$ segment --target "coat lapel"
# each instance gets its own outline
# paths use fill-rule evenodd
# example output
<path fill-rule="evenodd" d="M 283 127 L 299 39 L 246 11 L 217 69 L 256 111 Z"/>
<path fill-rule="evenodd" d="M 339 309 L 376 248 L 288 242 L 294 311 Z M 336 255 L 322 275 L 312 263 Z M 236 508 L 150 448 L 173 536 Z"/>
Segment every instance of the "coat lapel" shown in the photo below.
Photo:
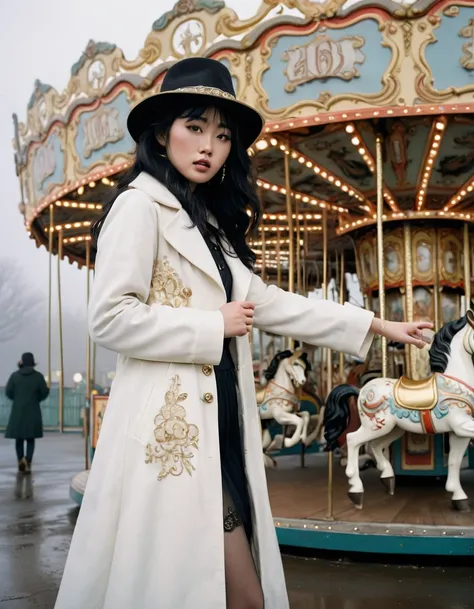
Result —
<path fill-rule="evenodd" d="M 180 203 L 168 189 L 154 178 L 143 171 L 129 186 L 145 191 L 154 201 L 168 209 L 161 216 L 164 221 L 161 228 L 163 236 L 169 244 L 192 264 L 203 272 L 216 283 L 220 289 L 224 291 L 221 277 L 211 253 L 205 241 L 197 227 L 193 227 L 191 219 Z M 233 287 L 232 300 L 237 301 L 243 301 L 247 296 L 252 276 L 251 272 L 233 253 L 232 247 L 223 248 L 223 252 L 233 277 Z M 210 222 L 215 224 L 215 220 L 210 217 Z M 225 249 L 229 249 L 231 253 L 227 253 Z"/>
<path fill-rule="evenodd" d="M 189 216 L 175 196 L 162 184 L 143 171 L 129 186 L 145 191 L 154 201 L 166 208 L 166 213 L 160 214 L 163 224 L 161 228 L 164 239 L 180 254 L 194 266 L 207 275 L 225 293 L 220 275 L 211 253 L 197 226 L 193 226 Z"/>
<path fill-rule="evenodd" d="M 206 274 L 224 291 L 224 289 L 218 268 L 206 243 L 199 230 L 196 226 L 192 226 L 192 222 L 189 216 L 185 210 L 181 208 L 167 225 L 163 227 L 163 236 L 170 245 L 175 249 L 192 264 Z"/>

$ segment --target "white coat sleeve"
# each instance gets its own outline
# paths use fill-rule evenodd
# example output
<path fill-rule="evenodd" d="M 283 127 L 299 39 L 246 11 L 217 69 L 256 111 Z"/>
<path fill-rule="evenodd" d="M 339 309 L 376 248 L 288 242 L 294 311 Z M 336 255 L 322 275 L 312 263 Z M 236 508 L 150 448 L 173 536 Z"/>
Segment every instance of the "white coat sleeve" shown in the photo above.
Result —
<path fill-rule="evenodd" d="M 147 305 L 151 282 L 154 262 L 158 255 L 159 234 L 157 204 L 144 193 L 135 189 L 130 189 L 119 196 L 114 203 L 101 229 L 95 266 L 95 276 L 89 304 L 89 331 L 93 341 L 106 348 L 126 356 L 143 360 L 217 365 L 221 359 L 224 336 L 224 320 L 220 311 L 207 311 L 185 307 L 175 308 L 158 304 Z"/>
<path fill-rule="evenodd" d="M 252 275 L 247 301 L 255 303 L 254 326 L 268 332 L 293 338 L 311 345 L 321 346 L 348 353 L 364 360 L 375 336 L 369 331 L 374 316 L 372 312 L 349 304 L 341 305 L 331 301 L 311 299 L 285 291 L 273 285 L 267 285 L 256 275 Z"/>

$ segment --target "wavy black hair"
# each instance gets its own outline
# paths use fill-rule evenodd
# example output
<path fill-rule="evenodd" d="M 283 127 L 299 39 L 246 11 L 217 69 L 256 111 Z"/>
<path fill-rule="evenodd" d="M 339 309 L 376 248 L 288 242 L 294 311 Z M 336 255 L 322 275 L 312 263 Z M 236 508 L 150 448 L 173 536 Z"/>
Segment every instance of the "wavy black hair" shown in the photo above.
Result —
<path fill-rule="evenodd" d="M 237 256 L 249 269 L 253 269 L 256 257 L 246 241 L 246 235 L 258 225 L 261 209 L 249 156 L 239 137 L 239 127 L 231 113 L 220 108 L 217 100 L 208 106 L 204 104 L 192 107 L 184 101 L 176 107 L 174 112 L 160 118 L 142 134 L 137 144 L 134 164 L 120 179 L 113 197 L 104 206 L 102 215 L 93 225 L 91 231 L 94 244 L 96 244 L 103 224 L 115 200 L 141 172 L 146 172 L 163 184 L 176 197 L 190 217 L 193 226 L 197 226 L 203 236 L 217 239 L 223 248 L 228 252 L 227 242 L 231 245 Z M 165 155 L 166 150 L 157 140 L 158 134 L 168 141 L 170 129 L 176 119 L 180 118 L 195 119 L 200 118 L 209 108 L 214 109 L 229 128 L 231 133 L 231 149 L 225 165 L 225 178 L 221 183 L 222 171 L 206 184 L 197 185 L 193 191 L 187 179 L 179 173 Z M 217 220 L 218 228 L 208 222 L 208 211 Z"/>

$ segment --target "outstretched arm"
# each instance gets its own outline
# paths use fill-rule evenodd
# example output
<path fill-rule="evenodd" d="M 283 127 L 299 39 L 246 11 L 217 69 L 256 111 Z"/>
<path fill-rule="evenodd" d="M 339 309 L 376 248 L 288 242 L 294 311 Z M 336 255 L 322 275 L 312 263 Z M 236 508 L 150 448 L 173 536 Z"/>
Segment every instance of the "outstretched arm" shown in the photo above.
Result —
<path fill-rule="evenodd" d="M 315 300 L 287 292 L 272 285 L 266 285 L 257 275 L 253 275 L 247 299 L 255 304 L 254 326 L 268 332 L 291 337 L 312 345 L 316 345 L 347 353 L 365 359 L 375 334 L 379 334 L 393 340 L 414 344 L 419 347 L 425 346 L 421 333 L 422 328 L 431 328 L 432 324 L 425 322 L 406 324 L 391 322 L 384 322 L 374 317 L 373 312 L 348 304 L 342 305 L 326 300 Z"/>

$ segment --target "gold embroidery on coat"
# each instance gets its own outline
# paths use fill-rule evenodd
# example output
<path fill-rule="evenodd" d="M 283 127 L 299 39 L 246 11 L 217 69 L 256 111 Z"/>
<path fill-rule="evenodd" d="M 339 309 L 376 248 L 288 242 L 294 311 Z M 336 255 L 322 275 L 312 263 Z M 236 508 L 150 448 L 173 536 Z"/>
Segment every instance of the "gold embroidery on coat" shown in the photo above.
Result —
<path fill-rule="evenodd" d="M 192 291 L 188 288 L 184 287 L 182 280 L 170 264 L 165 256 L 162 260 L 156 260 L 153 268 L 150 292 L 147 304 L 152 304 L 157 303 L 176 308 L 189 305 L 189 300 L 192 295 Z"/>
<path fill-rule="evenodd" d="M 148 444 L 146 448 L 146 457 L 145 464 L 161 462 L 162 467 L 157 480 L 161 480 L 169 475 L 180 476 L 185 469 L 190 476 L 195 468 L 191 462 L 194 455 L 190 448 L 198 449 L 199 431 L 197 426 L 186 421 L 186 410 L 180 403 L 187 399 L 187 393 L 179 393 L 181 384 L 178 374 L 172 378 L 171 388 L 165 393 L 165 403 L 154 420 L 156 426 L 154 432 L 156 445 Z"/>

